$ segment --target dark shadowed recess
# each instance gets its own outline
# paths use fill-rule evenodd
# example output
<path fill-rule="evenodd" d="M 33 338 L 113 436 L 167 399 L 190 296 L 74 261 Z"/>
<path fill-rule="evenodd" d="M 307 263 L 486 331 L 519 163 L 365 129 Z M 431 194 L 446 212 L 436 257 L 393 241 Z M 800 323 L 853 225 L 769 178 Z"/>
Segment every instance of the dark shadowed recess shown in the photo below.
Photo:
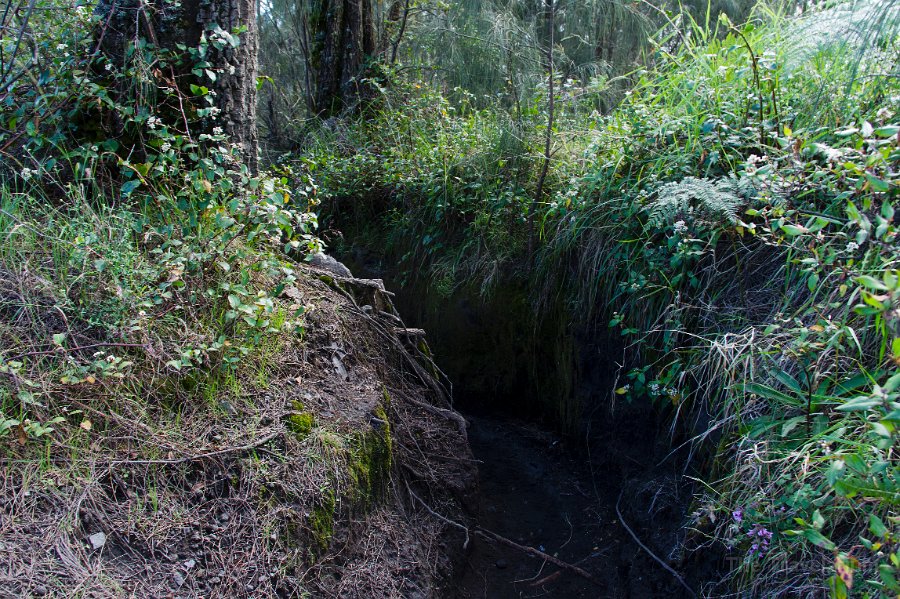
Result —
<path fill-rule="evenodd" d="M 648 403 L 628 403 L 613 392 L 623 347 L 604 324 L 574 327 L 566 314 L 543 314 L 536 318 L 523 290 L 510 286 L 497 288 L 488 298 L 464 289 L 448 295 L 435 294 L 427 283 L 405 281 L 383 261 L 359 249 L 339 255 L 357 276 L 381 278 L 397 293 L 396 304 L 408 325 L 425 329 L 437 364 L 452 382 L 455 405 L 468 418 L 470 443 L 479 465 L 479 499 L 473 518 L 478 525 L 524 546 L 536 548 L 587 571 L 594 579 L 589 580 L 503 544 L 475 536 L 466 557 L 467 566 L 447 590 L 447 597 L 690 597 L 691 593 L 647 553 L 647 548 L 671 567 L 692 590 L 712 579 L 724 557 L 695 550 L 699 540 L 687 536 L 683 527 L 692 508 L 692 483 L 684 476 L 698 472 L 700 457 L 691 455 L 685 432 L 671 426 L 669 415 Z"/>

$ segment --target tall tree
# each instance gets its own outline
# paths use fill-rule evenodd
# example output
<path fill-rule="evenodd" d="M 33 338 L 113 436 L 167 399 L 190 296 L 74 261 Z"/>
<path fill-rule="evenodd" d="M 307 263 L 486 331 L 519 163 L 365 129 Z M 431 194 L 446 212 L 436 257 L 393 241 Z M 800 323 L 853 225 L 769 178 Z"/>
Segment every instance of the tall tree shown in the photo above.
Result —
<path fill-rule="evenodd" d="M 257 170 L 258 140 L 256 120 L 256 89 L 258 44 L 256 0 L 183 0 L 177 3 L 166 0 L 99 0 L 96 11 L 104 24 L 98 32 L 98 48 L 118 63 L 122 63 L 139 40 L 146 40 L 157 46 L 187 57 L 191 56 L 191 50 L 206 46 L 201 60 L 206 63 L 202 69 L 190 68 L 176 75 L 178 87 L 188 91 L 191 84 L 202 84 L 213 89 L 214 118 L 207 119 L 207 130 L 218 126 L 240 147 L 245 161 L 252 172 Z M 239 41 L 235 43 L 231 32 L 239 32 Z"/>
<path fill-rule="evenodd" d="M 374 10 L 375 6 L 373 0 L 318 0 L 312 13 L 311 24 L 313 35 L 312 64 L 316 72 L 315 109 L 320 115 L 327 116 L 340 110 L 352 98 L 359 98 L 361 91 L 358 80 L 367 60 L 374 57 L 377 47 Z"/>

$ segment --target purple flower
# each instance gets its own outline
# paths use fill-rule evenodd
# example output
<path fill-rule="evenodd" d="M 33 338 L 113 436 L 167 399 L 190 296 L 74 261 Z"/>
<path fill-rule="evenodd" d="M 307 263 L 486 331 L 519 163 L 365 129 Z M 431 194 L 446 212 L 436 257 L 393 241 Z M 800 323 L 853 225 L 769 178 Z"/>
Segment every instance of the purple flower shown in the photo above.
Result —
<path fill-rule="evenodd" d="M 735 522 L 740 523 L 742 522 L 743 518 L 743 512 L 741 508 L 736 509 L 738 510 L 733 511 L 732 515 Z"/>

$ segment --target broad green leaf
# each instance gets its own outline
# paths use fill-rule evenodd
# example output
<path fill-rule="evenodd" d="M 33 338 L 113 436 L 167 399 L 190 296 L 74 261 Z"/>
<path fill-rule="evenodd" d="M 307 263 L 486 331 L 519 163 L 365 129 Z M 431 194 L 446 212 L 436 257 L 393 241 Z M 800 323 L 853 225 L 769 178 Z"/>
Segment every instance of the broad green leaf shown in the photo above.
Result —
<path fill-rule="evenodd" d="M 873 133 L 879 137 L 886 138 L 891 137 L 897 135 L 900 130 L 900 126 L 894 125 L 889 125 L 875 129 Z"/>
<path fill-rule="evenodd" d="M 869 529 L 876 537 L 881 538 L 885 538 L 888 533 L 888 529 L 880 518 L 876 514 L 871 514 L 869 518 Z"/>
<path fill-rule="evenodd" d="M 842 405 L 837 407 L 837 410 L 846 412 L 865 411 L 881 404 L 879 399 L 868 396 L 860 396 L 846 402 Z"/>
<path fill-rule="evenodd" d="M 811 293 L 815 291 L 818 285 L 819 279 L 819 275 L 816 273 L 811 273 L 807 280 L 807 286 Z"/>
<path fill-rule="evenodd" d="M 123 183 L 121 188 L 121 192 L 123 196 L 127 196 L 131 194 L 134 190 L 138 188 L 141 184 L 140 180 L 130 180 Z"/>
<path fill-rule="evenodd" d="M 797 236 L 809 232 L 806 228 L 801 226 L 786 224 L 781 226 L 781 230 L 785 232 L 786 235 L 791 236 Z"/>
<path fill-rule="evenodd" d="M 809 529 L 805 529 L 801 534 L 806 539 L 815 545 L 830 551 L 835 549 L 835 544 L 821 533 L 817 530 Z"/>
<path fill-rule="evenodd" d="M 863 275 L 856 278 L 857 283 L 861 284 L 868 289 L 878 291 L 887 291 L 888 289 L 886 285 L 880 280 L 874 277 L 867 275 Z"/>

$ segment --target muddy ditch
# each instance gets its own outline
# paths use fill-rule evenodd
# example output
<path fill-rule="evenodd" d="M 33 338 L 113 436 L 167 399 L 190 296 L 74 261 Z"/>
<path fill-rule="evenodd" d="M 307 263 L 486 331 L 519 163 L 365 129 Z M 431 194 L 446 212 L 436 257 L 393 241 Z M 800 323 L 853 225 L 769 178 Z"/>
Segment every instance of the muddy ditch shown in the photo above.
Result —
<path fill-rule="evenodd" d="M 563 315 L 550 315 L 538 323 L 517 289 L 501 289 L 487 301 L 469 292 L 437 297 L 425 285 L 403 284 L 389 272 L 348 260 L 354 272 L 383 279 L 397 292 L 396 305 L 410 326 L 426 329 L 435 360 L 453 383 L 455 407 L 467 417 L 470 444 L 478 465 L 478 495 L 469 520 L 471 530 L 485 530 L 486 534 L 473 534 L 465 555 L 443 594 L 450 599 L 522 597 L 612 597 L 616 598 L 689 597 L 719 572 L 719 556 L 685 549 L 697 540 L 686 538 L 685 525 L 692 507 L 693 487 L 688 475 L 697 474 L 688 460 L 688 448 L 672 451 L 684 442 L 686 433 L 672 432 L 669 419 L 650 404 L 630 404 L 614 396 L 616 361 L 622 358 L 622 345 L 603 328 L 573 329 Z"/>

